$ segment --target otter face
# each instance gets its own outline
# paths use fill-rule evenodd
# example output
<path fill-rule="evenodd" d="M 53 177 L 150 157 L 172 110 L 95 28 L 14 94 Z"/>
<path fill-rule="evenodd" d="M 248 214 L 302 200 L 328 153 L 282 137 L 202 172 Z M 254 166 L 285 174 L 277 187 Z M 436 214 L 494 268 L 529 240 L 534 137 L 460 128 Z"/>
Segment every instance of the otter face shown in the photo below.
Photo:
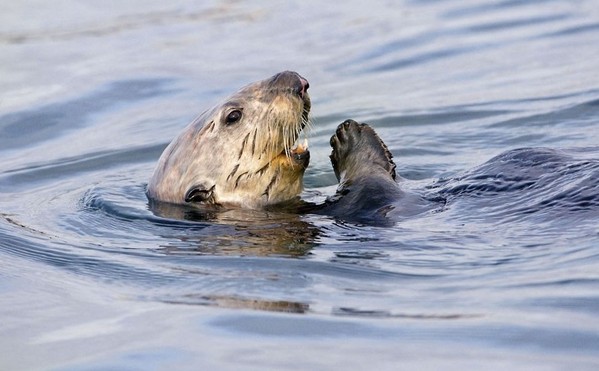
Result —
<path fill-rule="evenodd" d="M 230 205 L 251 208 L 259 208 L 295 199 L 303 188 L 303 175 L 309 161 L 309 153 L 306 145 L 294 145 L 304 127 L 309 124 L 308 119 L 310 101 L 307 91 L 310 84 L 296 72 L 285 71 L 267 79 L 246 86 L 193 121 L 164 151 L 149 183 L 147 193 L 150 198 L 171 203 L 189 203 Z"/>

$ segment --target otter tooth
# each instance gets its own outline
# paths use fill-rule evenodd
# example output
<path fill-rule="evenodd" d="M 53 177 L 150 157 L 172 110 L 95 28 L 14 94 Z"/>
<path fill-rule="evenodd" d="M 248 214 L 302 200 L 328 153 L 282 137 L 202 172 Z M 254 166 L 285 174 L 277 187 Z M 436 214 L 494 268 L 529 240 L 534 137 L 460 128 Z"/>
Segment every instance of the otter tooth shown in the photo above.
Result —
<path fill-rule="evenodd" d="M 294 143 L 292 147 L 290 148 L 290 152 L 303 152 L 308 149 L 308 141 L 305 137 L 301 143 L 299 137 Z"/>

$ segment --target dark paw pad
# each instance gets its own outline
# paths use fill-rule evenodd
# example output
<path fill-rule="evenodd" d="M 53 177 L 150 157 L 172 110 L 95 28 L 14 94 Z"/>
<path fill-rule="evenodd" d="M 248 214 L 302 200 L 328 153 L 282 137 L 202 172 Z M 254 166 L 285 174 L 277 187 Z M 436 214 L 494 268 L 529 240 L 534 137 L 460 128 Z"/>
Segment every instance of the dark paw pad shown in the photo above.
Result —
<path fill-rule="evenodd" d="M 333 155 L 339 159 L 345 156 L 347 151 L 348 151 L 355 147 L 357 143 L 360 139 L 359 137 L 360 133 L 360 124 L 352 120 L 347 120 L 341 124 L 337 128 L 336 133 L 332 136 L 330 140 L 330 144 L 333 149 Z"/>
<path fill-rule="evenodd" d="M 336 133 L 330 138 L 330 144 L 333 149 L 330 158 L 337 178 L 340 179 L 341 173 L 349 171 L 358 172 L 361 170 L 366 171 L 374 166 L 378 166 L 383 167 L 395 180 L 395 165 L 392 159 L 392 155 L 385 144 L 371 127 L 366 124 L 360 124 L 353 120 L 346 120 L 338 126 Z"/>

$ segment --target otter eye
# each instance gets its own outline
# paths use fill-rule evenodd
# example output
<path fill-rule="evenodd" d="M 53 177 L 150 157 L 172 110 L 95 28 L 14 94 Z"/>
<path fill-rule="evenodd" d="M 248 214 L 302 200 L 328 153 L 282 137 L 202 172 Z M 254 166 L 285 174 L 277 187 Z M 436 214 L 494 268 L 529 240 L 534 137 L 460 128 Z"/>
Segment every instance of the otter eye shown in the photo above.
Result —
<path fill-rule="evenodd" d="M 241 119 L 242 115 L 242 114 L 241 110 L 236 110 L 238 109 L 231 111 L 226 117 L 226 124 L 232 124 L 237 122 Z"/>

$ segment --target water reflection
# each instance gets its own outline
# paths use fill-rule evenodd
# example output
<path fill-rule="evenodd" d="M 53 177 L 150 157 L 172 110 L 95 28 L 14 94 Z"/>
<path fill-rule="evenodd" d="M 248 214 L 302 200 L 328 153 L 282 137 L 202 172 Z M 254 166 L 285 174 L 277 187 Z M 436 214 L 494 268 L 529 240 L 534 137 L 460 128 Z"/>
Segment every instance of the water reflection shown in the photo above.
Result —
<path fill-rule="evenodd" d="M 254 298 L 246 298 L 237 296 L 213 295 L 190 294 L 171 298 L 162 299 L 163 302 L 173 304 L 199 305 L 204 306 L 211 306 L 230 309 L 248 309 L 271 312 L 303 314 L 309 311 L 310 307 L 308 303 L 280 300 L 269 300 Z"/>
<path fill-rule="evenodd" d="M 175 223 L 179 221 L 192 222 L 197 228 L 180 230 L 176 229 L 165 229 L 161 236 L 169 240 L 169 244 L 159 250 L 165 253 L 170 254 L 250 255 L 255 256 L 271 256 L 275 255 L 301 257 L 308 254 L 312 248 L 316 245 L 316 241 L 321 232 L 319 228 L 309 222 L 305 221 L 301 215 L 290 213 L 256 210 L 201 208 L 169 204 L 153 201 L 149 201 L 149 208 L 156 216 L 163 218 L 162 223 Z"/>

